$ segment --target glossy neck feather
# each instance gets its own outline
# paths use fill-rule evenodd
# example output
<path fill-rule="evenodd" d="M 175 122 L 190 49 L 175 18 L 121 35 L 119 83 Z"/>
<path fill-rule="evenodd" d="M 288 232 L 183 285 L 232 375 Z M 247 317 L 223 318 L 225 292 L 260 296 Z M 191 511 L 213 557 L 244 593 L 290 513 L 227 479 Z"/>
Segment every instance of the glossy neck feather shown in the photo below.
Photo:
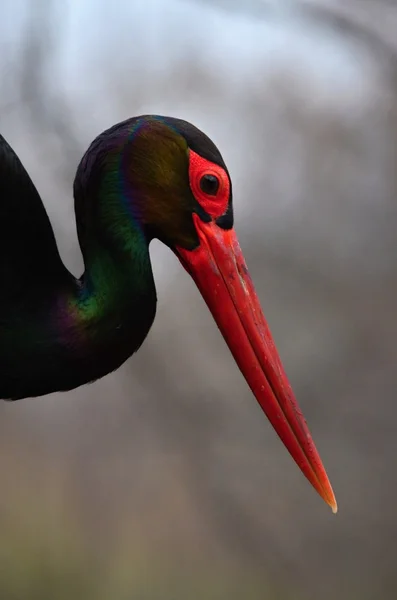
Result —
<path fill-rule="evenodd" d="M 75 185 L 76 213 L 79 237 L 86 270 L 80 279 L 75 279 L 67 270 L 60 259 L 50 223 L 34 186 L 18 190 L 11 189 L 10 194 L 24 194 L 23 205 L 30 215 L 29 221 L 22 218 L 17 240 L 8 239 L 7 250 L 8 260 L 0 258 L 0 277 L 8 277 L 8 287 L 2 291 L 0 326 L 0 398 L 11 400 L 69 390 L 99 378 L 116 369 L 134 352 L 140 347 L 148 332 L 155 316 L 156 296 L 148 249 L 148 241 L 138 220 L 133 217 L 126 203 L 119 170 L 110 168 L 105 178 L 92 187 Z M 16 225 L 6 220 L 17 217 L 9 210 L 4 210 L 1 228 L 12 227 L 15 237 Z M 33 242 L 30 227 L 36 216 L 41 225 Z M 25 180 L 28 176 L 22 165 L 18 164 Z M 20 175 L 18 185 L 23 180 Z"/>

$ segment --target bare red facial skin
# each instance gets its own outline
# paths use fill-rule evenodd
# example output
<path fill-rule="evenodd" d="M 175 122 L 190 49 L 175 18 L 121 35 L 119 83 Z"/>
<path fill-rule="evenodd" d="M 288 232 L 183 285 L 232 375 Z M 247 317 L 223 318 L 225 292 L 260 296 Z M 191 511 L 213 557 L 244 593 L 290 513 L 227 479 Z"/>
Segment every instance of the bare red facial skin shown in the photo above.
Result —
<path fill-rule="evenodd" d="M 226 213 L 229 201 L 230 193 L 230 181 L 228 175 L 222 167 L 211 162 L 205 159 L 190 149 L 189 156 L 189 174 L 190 186 L 194 196 L 206 213 L 214 219 L 217 219 Z M 200 183 L 202 178 L 207 175 L 212 175 L 218 178 L 219 186 L 216 196 L 207 194 L 201 189 Z"/>
<path fill-rule="evenodd" d="M 203 222 L 197 214 L 192 215 L 200 242 L 198 247 L 190 251 L 180 247 L 174 248 L 182 264 L 195 281 L 242 373 L 260 405 L 279 436 L 303 473 L 333 512 L 337 512 L 337 504 L 331 485 L 300 408 L 296 400 L 284 370 L 272 336 L 264 316 L 235 233 L 233 229 L 224 230 L 214 222 L 227 211 L 230 192 L 230 184 L 228 176 L 224 169 L 190 151 L 190 164 L 189 173 L 192 192 L 201 206 L 213 219 L 207 223 Z M 200 187 L 201 178 L 208 174 L 219 178 L 219 187 L 215 195 L 206 194 Z"/>

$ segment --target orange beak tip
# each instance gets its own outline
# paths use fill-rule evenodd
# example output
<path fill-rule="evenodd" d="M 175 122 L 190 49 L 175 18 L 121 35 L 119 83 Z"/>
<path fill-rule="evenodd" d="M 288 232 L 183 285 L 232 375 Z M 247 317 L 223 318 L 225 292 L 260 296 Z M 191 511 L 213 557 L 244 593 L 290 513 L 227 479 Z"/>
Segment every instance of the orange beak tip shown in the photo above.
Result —
<path fill-rule="evenodd" d="M 337 514 L 338 510 L 338 506 L 335 498 L 334 500 L 330 505 L 333 514 Z"/>
<path fill-rule="evenodd" d="M 327 488 L 328 488 L 324 496 L 322 493 L 321 495 L 324 500 L 329 506 L 331 509 L 333 514 L 337 514 L 338 510 L 338 507 L 336 499 L 330 483 L 328 479 L 327 484 Z"/>

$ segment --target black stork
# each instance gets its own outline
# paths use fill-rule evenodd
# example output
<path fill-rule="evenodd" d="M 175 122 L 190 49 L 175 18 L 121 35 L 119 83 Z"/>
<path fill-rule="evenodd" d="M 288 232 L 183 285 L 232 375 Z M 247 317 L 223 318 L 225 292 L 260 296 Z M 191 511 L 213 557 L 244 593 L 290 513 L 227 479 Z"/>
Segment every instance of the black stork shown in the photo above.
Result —
<path fill-rule="evenodd" d="M 156 293 L 149 253 L 150 240 L 157 237 L 173 251 L 197 285 L 249 386 L 279 436 L 303 473 L 334 513 L 338 507 L 332 488 L 301 411 L 296 401 L 262 311 L 233 227 L 232 186 L 228 170 L 217 147 L 203 132 L 183 120 L 153 115 L 145 115 L 126 120 L 101 133 L 92 143 L 79 164 L 74 183 L 74 201 L 78 237 L 85 265 L 84 274 L 77 280 L 65 267 L 59 255 L 52 227 L 38 192 L 18 156 L 0 135 L 0 399 L 15 400 L 73 389 L 102 377 L 118 368 L 141 346 L 154 320 L 156 308 Z"/>

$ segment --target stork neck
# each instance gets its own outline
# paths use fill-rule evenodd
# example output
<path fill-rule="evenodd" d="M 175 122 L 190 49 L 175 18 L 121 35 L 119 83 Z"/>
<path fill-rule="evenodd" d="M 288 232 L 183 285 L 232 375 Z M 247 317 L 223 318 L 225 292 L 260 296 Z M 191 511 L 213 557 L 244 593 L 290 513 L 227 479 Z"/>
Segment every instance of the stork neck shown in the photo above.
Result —
<path fill-rule="evenodd" d="M 42 281 L 24 314 L 18 311 L 10 331 L 10 340 L 4 340 L 3 348 L 9 347 L 3 356 L 0 348 L 0 362 L 2 373 L 7 373 L 0 385 L 0 397 L 13 399 L 47 394 L 52 392 L 69 390 L 102 377 L 117 368 L 140 347 L 153 322 L 156 308 L 156 295 L 149 255 L 147 242 L 141 238 L 134 251 L 132 247 L 123 251 L 118 248 L 112 250 L 94 240 L 84 255 L 86 269 L 81 279 L 75 279 L 64 268 L 62 276 L 51 281 Z M 17 364 L 12 358 L 14 354 L 19 358 Z M 20 388 L 14 383 L 21 380 Z"/>
<path fill-rule="evenodd" d="M 57 342 L 69 356 L 73 352 L 73 359 L 76 363 L 78 376 L 89 381 L 100 377 L 117 368 L 134 352 L 139 348 L 146 336 L 154 319 L 156 303 L 156 296 L 147 242 L 142 238 L 137 237 L 133 247 L 121 249 L 111 244 L 108 248 L 93 242 L 90 246 L 90 252 L 85 255 L 86 268 L 83 277 L 74 284 L 66 293 L 58 296 L 58 313 Z"/>
<path fill-rule="evenodd" d="M 148 311 L 148 303 L 155 303 L 156 299 L 155 290 L 147 242 L 143 239 L 137 239 L 134 246 L 128 249 L 111 246 L 107 248 L 94 242 L 90 246 L 90 252 L 85 254 L 85 272 L 81 279 L 76 282 L 72 289 L 64 298 L 64 306 L 66 322 L 60 327 L 80 340 L 83 346 L 88 346 L 92 352 L 103 343 L 110 344 L 114 337 L 118 342 L 123 331 L 130 339 L 132 333 L 135 342 L 137 340 L 137 331 L 131 331 L 132 326 L 145 320 L 145 316 Z"/>

